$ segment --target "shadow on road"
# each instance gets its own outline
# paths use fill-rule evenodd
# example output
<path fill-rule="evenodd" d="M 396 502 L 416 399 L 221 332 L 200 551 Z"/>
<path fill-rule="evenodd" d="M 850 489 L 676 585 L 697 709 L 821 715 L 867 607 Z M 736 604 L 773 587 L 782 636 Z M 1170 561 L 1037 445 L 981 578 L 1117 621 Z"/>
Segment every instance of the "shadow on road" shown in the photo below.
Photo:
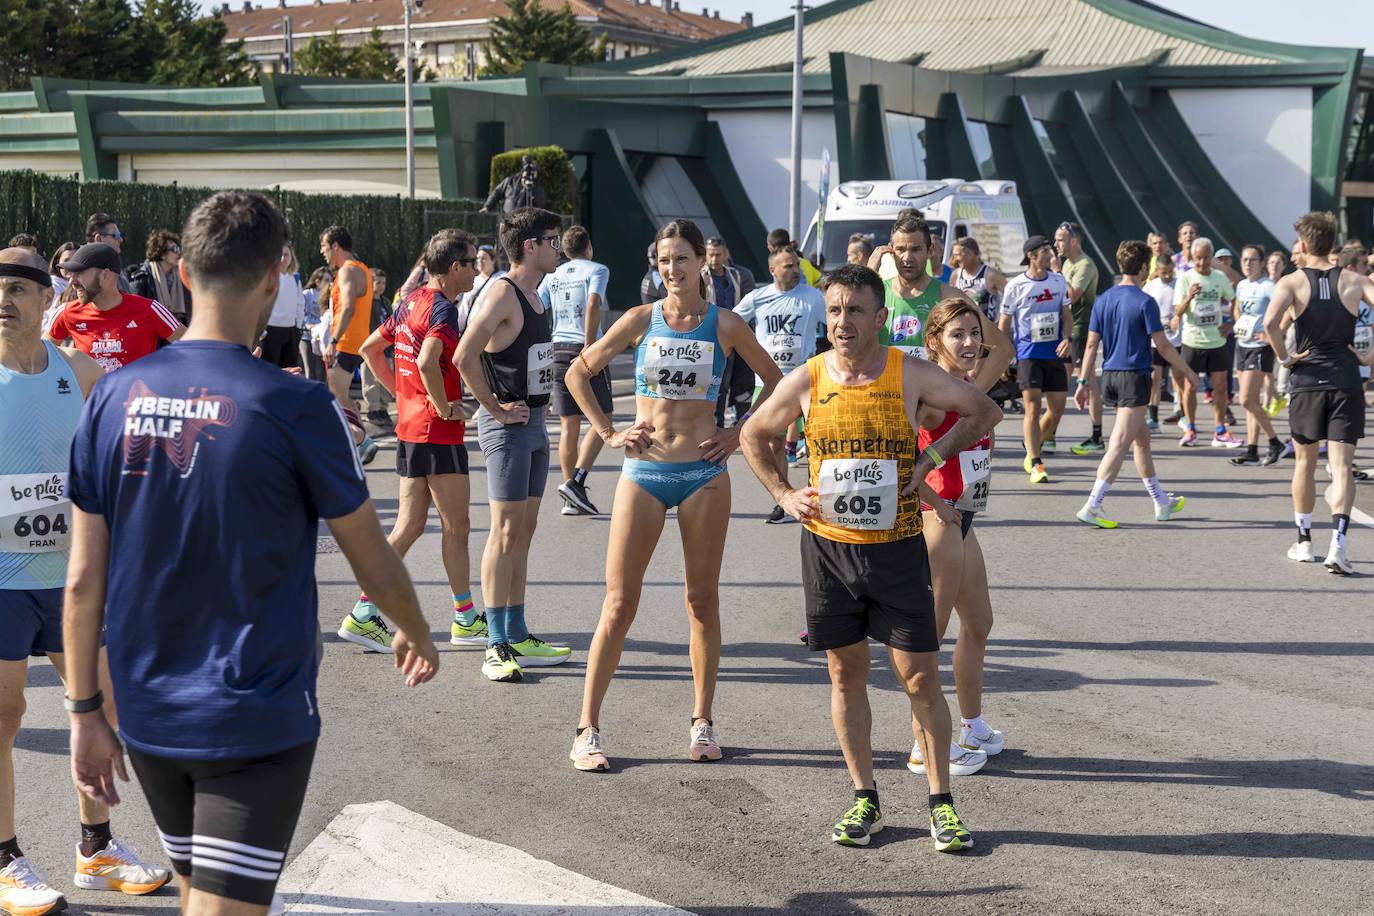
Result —
<path fill-rule="evenodd" d="M 977 835 L 978 841 L 999 845 L 1033 845 L 1062 847 L 1103 852 L 1127 852 L 1163 855 L 1204 856 L 1227 856 L 1240 858 L 1311 859 L 1337 861 L 1374 861 L 1374 837 L 1323 832 L 1280 833 L 1255 831 L 1224 833 L 1147 835 L 1110 835 L 1039 831 L 998 831 L 980 830 Z"/>
<path fill-rule="evenodd" d="M 1240 642 L 1148 640 L 1115 643 L 1106 642 L 1017 639 L 990 639 L 989 655 L 997 654 L 993 647 L 1009 647 L 1046 650 L 1135 652 L 1146 651 L 1175 652 L 1196 652 L 1212 654 L 1257 654 L 1295 656 L 1365 657 L 1374 655 L 1374 642 Z"/>

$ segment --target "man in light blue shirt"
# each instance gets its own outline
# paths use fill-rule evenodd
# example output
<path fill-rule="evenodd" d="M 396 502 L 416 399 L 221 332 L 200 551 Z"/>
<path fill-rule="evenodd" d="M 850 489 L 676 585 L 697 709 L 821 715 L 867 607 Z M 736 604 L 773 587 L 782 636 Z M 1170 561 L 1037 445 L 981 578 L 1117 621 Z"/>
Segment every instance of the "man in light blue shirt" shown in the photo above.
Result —
<path fill-rule="evenodd" d="M 589 428 L 583 437 L 581 431 L 582 411 L 564 381 L 568 368 L 586 345 L 594 342 L 604 331 L 605 298 L 609 275 L 607 267 L 592 260 L 593 250 L 589 234 L 584 227 L 575 225 L 564 231 L 561 248 L 568 260 L 542 281 L 538 293 L 546 310 L 553 316 L 552 337 L 555 376 L 551 402 L 560 419 L 559 461 L 565 481 L 557 489 L 565 504 L 563 515 L 595 515 L 599 512 L 586 493 L 586 478 L 603 444 L 596 431 Z M 609 414 L 614 410 L 608 369 L 593 377 L 592 386 L 602 410 Z"/>
<path fill-rule="evenodd" d="M 824 324 L 825 304 L 824 295 L 813 286 L 801 283 L 800 257 L 790 248 L 780 248 L 769 256 L 769 268 L 774 282 L 756 289 L 744 297 L 736 307 L 735 313 L 754 327 L 757 339 L 784 374 L 802 367 L 815 352 L 817 331 Z M 798 427 L 794 424 L 786 432 L 786 443 L 781 439 L 774 441 L 774 452 L 779 472 L 785 475 L 788 466 L 798 460 Z M 779 507 L 775 507 L 767 522 L 776 525 L 793 519 Z M 755 389 L 755 400 L 761 391 L 760 387 Z"/>

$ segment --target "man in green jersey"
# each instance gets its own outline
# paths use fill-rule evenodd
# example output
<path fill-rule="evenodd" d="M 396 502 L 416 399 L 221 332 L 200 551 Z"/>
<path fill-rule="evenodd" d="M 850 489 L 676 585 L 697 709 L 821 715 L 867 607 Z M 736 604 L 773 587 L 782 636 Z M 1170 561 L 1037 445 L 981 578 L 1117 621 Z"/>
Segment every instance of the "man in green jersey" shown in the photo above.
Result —
<path fill-rule="evenodd" d="M 903 215 L 893 224 L 889 245 L 880 247 L 870 259 L 870 263 L 881 259 L 884 254 L 892 254 L 897 268 L 897 275 L 884 281 L 888 322 L 881 332 L 881 345 L 903 348 L 909 355 L 925 357 L 924 330 L 928 313 L 942 298 L 963 296 L 958 289 L 926 273 L 932 238 L 928 225 L 919 216 Z"/>
<path fill-rule="evenodd" d="M 1099 284 L 1099 272 L 1094 262 L 1083 250 L 1083 229 L 1076 222 L 1064 222 L 1056 229 L 1055 246 L 1061 258 L 1062 273 L 1067 283 L 1072 322 L 1071 341 L 1073 368 L 1081 371 L 1086 347 L 1089 323 Z M 1097 381 L 1088 384 L 1088 404 L 1092 427 L 1091 437 L 1070 449 L 1075 455 L 1084 455 L 1104 452 L 1106 447 L 1102 437 L 1103 415 L 1103 403 Z M 1053 429 L 1050 438 L 1055 438 Z"/>

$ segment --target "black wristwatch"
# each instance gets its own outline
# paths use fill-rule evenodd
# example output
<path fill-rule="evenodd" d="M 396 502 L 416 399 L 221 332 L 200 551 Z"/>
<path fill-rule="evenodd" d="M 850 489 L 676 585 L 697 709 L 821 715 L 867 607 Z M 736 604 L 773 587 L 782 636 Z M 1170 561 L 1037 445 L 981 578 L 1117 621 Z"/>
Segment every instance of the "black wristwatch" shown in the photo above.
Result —
<path fill-rule="evenodd" d="M 68 712 L 80 714 L 96 711 L 102 708 L 104 700 L 103 691 L 98 690 L 95 694 L 89 698 L 82 700 L 74 700 L 69 697 L 64 697 L 64 707 Z"/>

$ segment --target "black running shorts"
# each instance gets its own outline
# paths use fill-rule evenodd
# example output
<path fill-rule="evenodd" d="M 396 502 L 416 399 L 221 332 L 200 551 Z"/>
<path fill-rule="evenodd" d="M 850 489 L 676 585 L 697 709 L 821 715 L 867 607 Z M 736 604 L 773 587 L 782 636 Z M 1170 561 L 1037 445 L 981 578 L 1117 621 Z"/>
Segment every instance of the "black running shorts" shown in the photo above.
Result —
<path fill-rule="evenodd" d="M 332 365 L 351 374 L 357 371 L 361 366 L 364 358 L 360 355 L 347 353 L 341 351 L 336 353 L 334 360 Z"/>
<path fill-rule="evenodd" d="M 1083 335 L 1071 337 L 1071 363 L 1074 368 L 1081 368 L 1086 351 L 1088 331 L 1084 331 Z"/>
<path fill-rule="evenodd" d="M 1101 385 L 1104 406 L 1113 407 L 1143 407 L 1149 405 L 1152 386 L 1152 375 L 1148 372 L 1113 370 L 1107 370 L 1102 373 Z"/>
<path fill-rule="evenodd" d="M 1356 444 L 1364 435 L 1365 407 L 1363 392 L 1360 388 L 1342 389 L 1299 390 L 1291 393 L 1288 409 L 1290 428 L 1294 440 L 1301 444 L 1310 445 L 1324 440 L 1352 444 Z"/>
<path fill-rule="evenodd" d="M 1181 354 L 1184 360 L 1191 369 L 1200 376 L 1208 373 L 1229 371 L 1230 365 L 1225 346 L 1208 349 L 1193 348 L 1186 345 L 1181 349 Z"/>
<path fill-rule="evenodd" d="M 398 476 L 406 478 L 417 478 L 449 474 L 469 475 L 469 460 L 466 445 L 420 443 L 397 441 L 396 468 Z"/>
<path fill-rule="evenodd" d="M 585 416 L 566 384 L 566 374 L 572 362 L 582 350 L 582 345 L 573 343 L 554 343 L 554 384 L 551 399 L 554 410 L 559 417 Z M 601 410 L 609 415 L 613 412 L 613 402 L 609 366 L 591 378 L 593 392 Z"/>
<path fill-rule="evenodd" d="M 1068 364 L 1058 359 L 1021 359 L 1017 366 L 1018 387 L 1023 391 L 1038 390 L 1044 393 L 1066 393 L 1068 389 Z"/>
<path fill-rule="evenodd" d="M 926 542 L 922 536 L 884 543 L 852 544 L 832 541 L 805 530 L 801 533 L 802 575 L 805 598 L 809 648 L 816 651 L 845 648 L 869 637 L 899 651 L 932 652 L 939 650 Z"/>
<path fill-rule="evenodd" d="M 1171 369 L 1168 363 L 1164 358 L 1159 350 L 1155 349 L 1152 349 L 1152 365 L 1155 367 L 1162 368 L 1166 370 Z"/>
<path fill-rule="evenodd" d="M 1259 371 L 1265 373 L 1273 372 L 1275 360 L 1274 352 L 1269 346 L 1255 347 L 1237 347 L 1237 371 Z"/>
<path fill-rule="evenodd" d="M 191 887 L 218 896 L 258 905 L 270 904 L 304 800 L 317 742 L 310 742 L 264 757 L 215 760 L 187 760 L 153 756 L 128 747 L 129 756 L 154 818 L 165 851 L 178 875 L 190 877 Z"/>

